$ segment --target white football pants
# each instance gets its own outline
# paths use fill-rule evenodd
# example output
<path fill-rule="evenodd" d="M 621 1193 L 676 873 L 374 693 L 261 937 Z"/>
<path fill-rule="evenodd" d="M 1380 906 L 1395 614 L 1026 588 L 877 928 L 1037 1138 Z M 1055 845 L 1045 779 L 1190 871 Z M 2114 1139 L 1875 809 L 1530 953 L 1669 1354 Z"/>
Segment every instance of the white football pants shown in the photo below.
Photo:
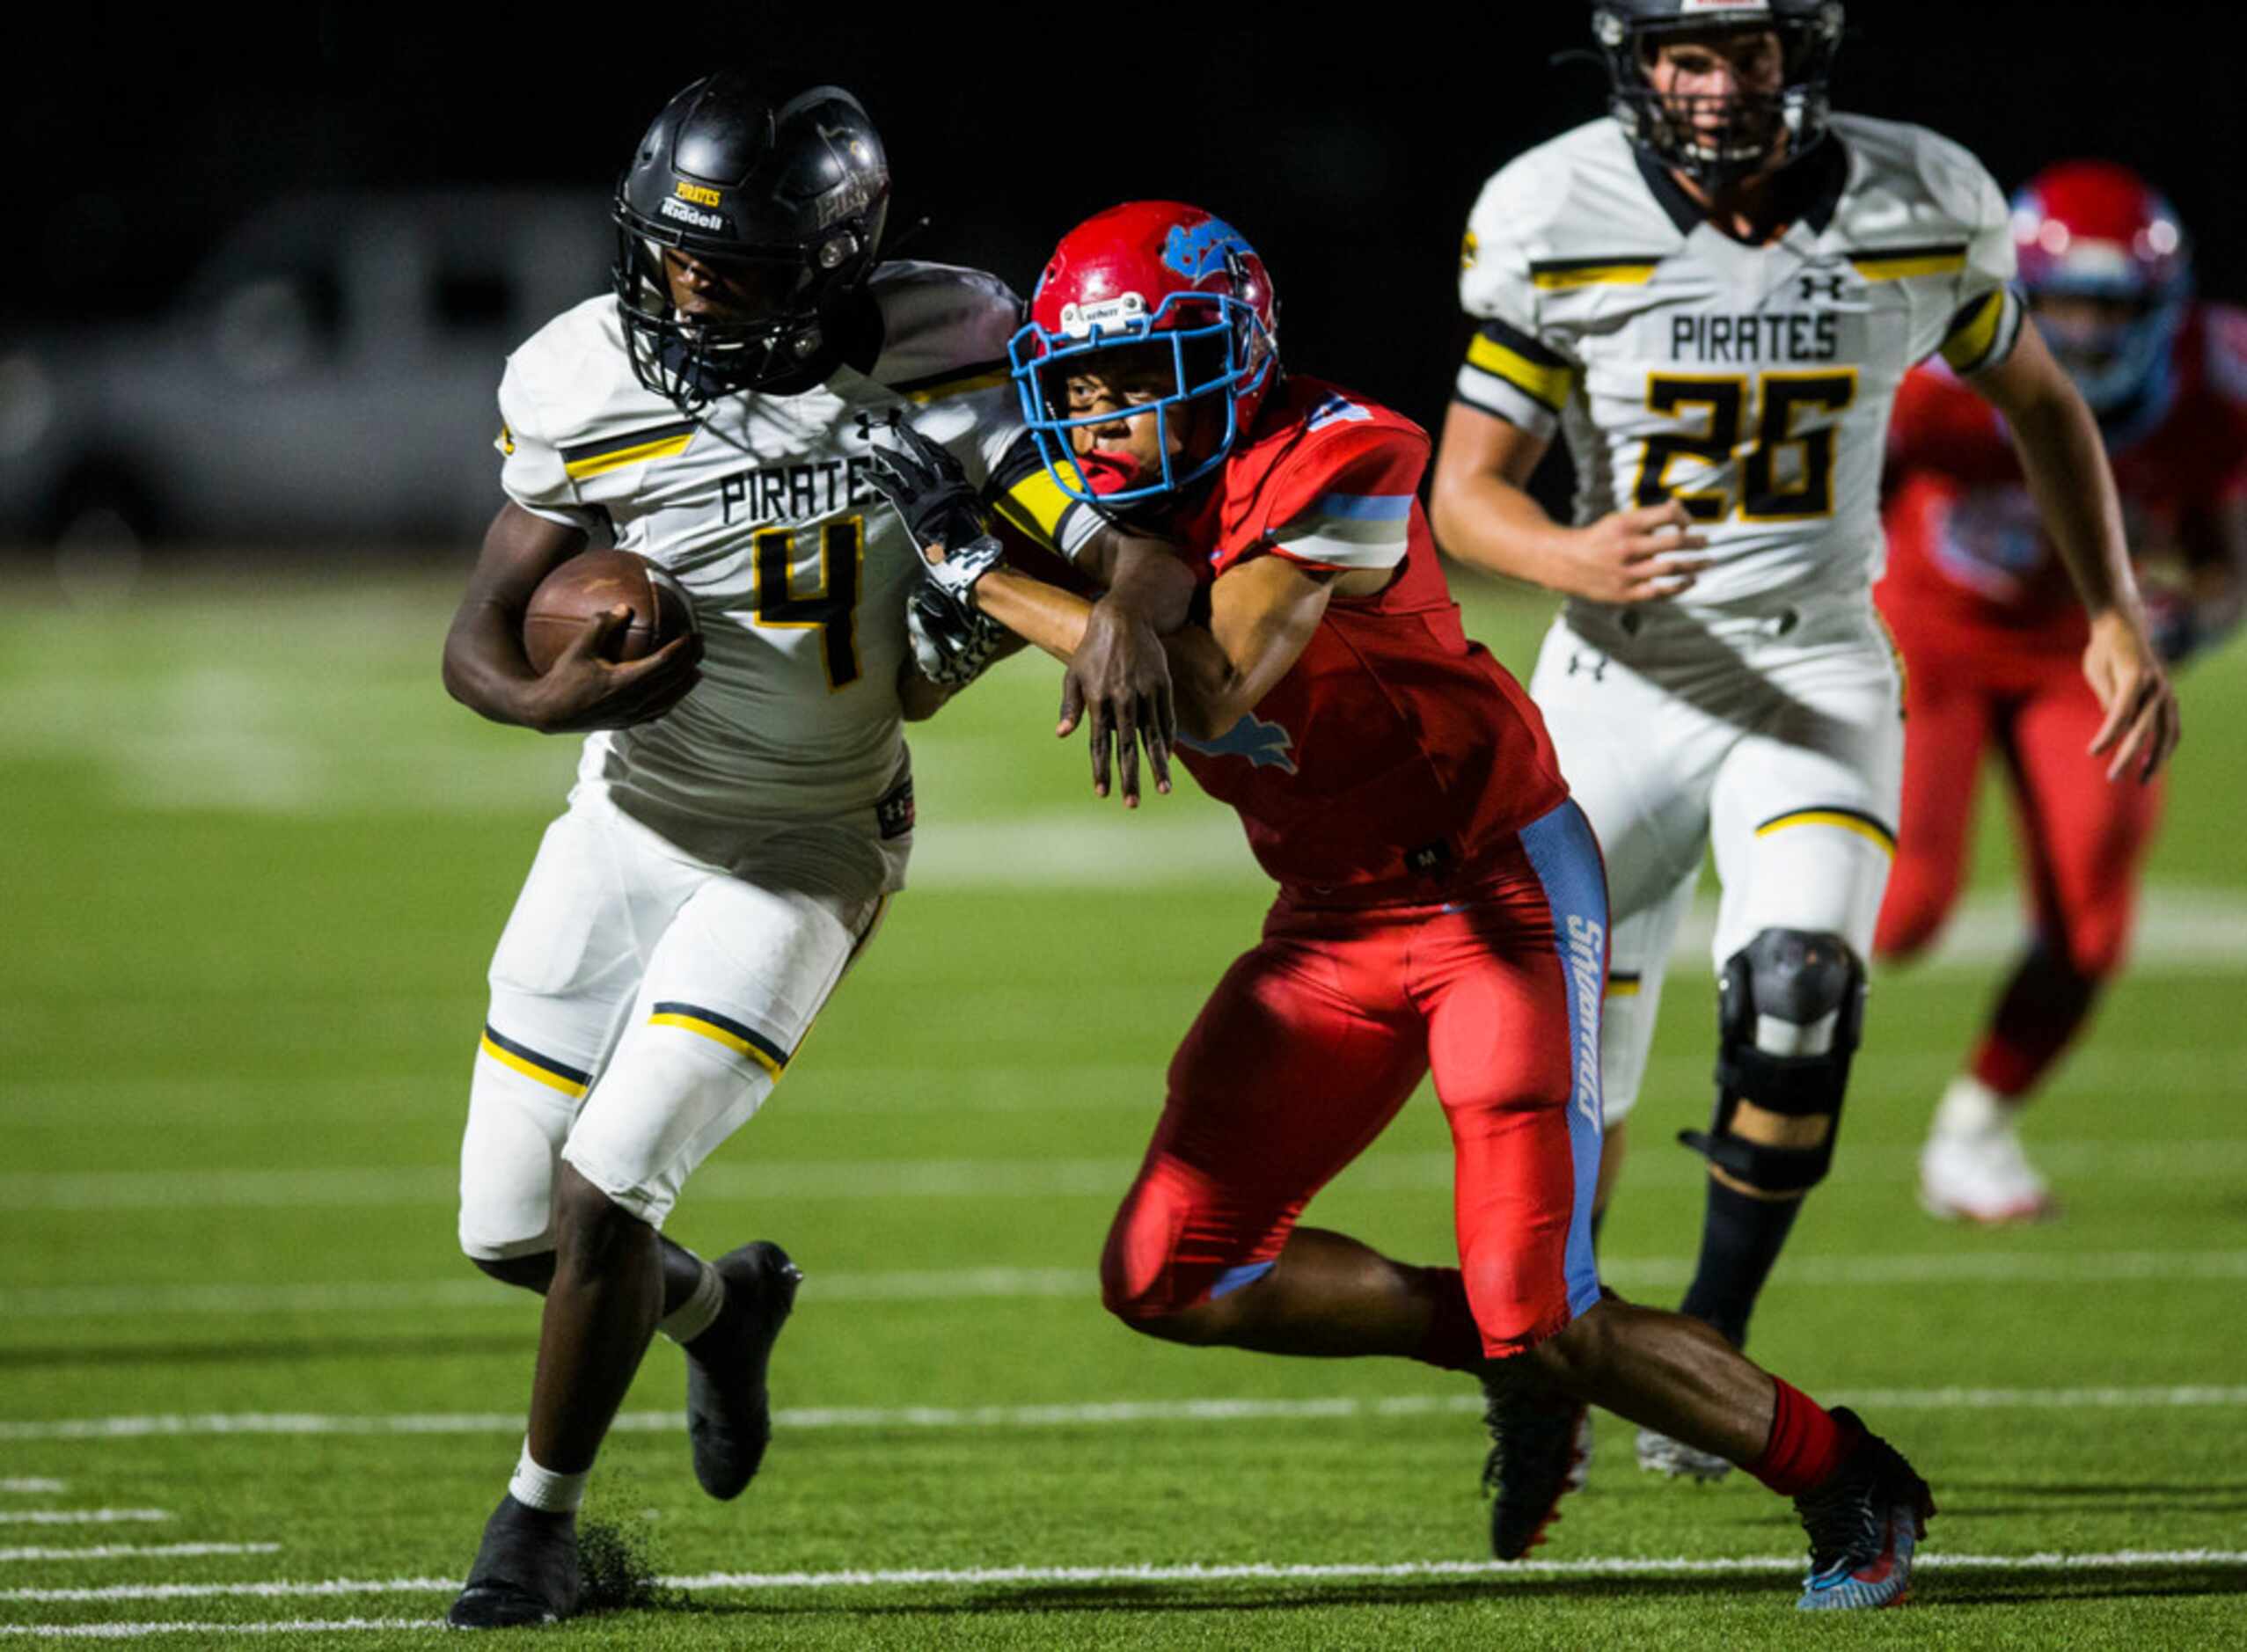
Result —
<path fill-rule="evenodd" d="M 582 787 L 545 837 L 490 965 L 490 1010 L 474 1065 L 461 1168 L 460 1243 L 469 1256 L 493 1261 L 553 1248 L 553 1183 L 562 1159 L 632 1214 L 660 1228 L 688 1176 L 768 1095 L 851 961 L 877 926 L 887 896 L 874 886 L 858 896 L 789 887 L 790 879 L 738 876 L 699 860 L 618 809 L 596 790 Z"/>
<path fill-rule="evenodd" d="M 1899 667 L 1867 596 L 1854 593 L 1755 616 L 1728 616 L 1655 603 L 1628 610 L 1574 603 L 1547 635 L 1531 684 L 1576 799 L 1589 817 L 1606 856 L 1612 917 L 1610 971 L 1603 1024 L 1603 1084 L 1607 1122 L 1615 1123 L 1635 1106 L 1643 1079 L 1668 958 L 1710 846 L 1723 892 L 1711 957 L 1715 969 L 1767 928 L 1834 932 L 1866 958 L 1894 850 L 1902 752 Z"/>

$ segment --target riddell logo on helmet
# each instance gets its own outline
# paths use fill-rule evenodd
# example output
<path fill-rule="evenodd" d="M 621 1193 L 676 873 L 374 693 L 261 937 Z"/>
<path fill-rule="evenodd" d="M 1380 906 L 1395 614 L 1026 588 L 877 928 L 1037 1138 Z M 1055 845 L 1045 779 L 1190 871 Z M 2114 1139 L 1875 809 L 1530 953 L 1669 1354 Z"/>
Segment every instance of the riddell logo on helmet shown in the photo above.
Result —
<path fill-rule="evenodd" d="M 675 194 L 680 199 L 702 206 L 714 208 L 721 205 L 721 193 L 714 187 L 694 184 L 681 180 L 675 184 Z"/>
<path fill-rule="evenodd" d="M 1064 304 L 1060 317 L 1062 330 L 1071 337 L 1090 338 L 1095 328 L 1116 331 L 1145 318 L 1148 310 L 1144 296 L 1129 291 L 1109 299 L 1081 304 L 1072 303 Z"/>
<path fill-rule="evenodd" d="M 727 219 L 716 213 L 701 211 L 675 198 L 666 198 L 658 208 L 659 216 L 675 220 L 699 229 L 721 231 L 727 228 Z"/>

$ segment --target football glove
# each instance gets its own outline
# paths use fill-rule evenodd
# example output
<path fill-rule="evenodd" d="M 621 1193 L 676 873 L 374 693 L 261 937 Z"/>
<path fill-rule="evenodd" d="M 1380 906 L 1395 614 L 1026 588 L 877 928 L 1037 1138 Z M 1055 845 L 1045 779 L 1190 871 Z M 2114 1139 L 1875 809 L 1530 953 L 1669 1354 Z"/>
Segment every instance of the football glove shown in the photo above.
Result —
<path fill-rule="evenodd" d="M 987 669 L 1012 633 L 981 613 L 963 611 L 953 600 L 931 584 L 918 586 L 908 602 L 905 625 L 918 671 L 932 683 L 955 691 L 972 682 Z"/>
<path fill-rule="evenodd" d="M 866 479 L 897 513 L 916 545 L 926 553 L 931 546 L 941 546 L 944 560 L 932 563 L 923 559 L 925 574 L 967 616 L 973 615 L 973 586 L 984 572 L 1004 561 L 1002 546 L 988 530 L 977 493 L 958 460 L 940 444 L 903 422 L 888 427 L 897 446 L 870 441 L 872 465 Z"/>

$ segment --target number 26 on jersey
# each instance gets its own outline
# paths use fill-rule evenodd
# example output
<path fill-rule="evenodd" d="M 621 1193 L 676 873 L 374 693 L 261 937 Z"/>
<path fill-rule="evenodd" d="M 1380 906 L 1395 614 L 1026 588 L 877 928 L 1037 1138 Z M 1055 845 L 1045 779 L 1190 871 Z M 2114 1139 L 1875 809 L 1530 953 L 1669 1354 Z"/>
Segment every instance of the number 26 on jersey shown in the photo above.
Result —
<path fill-rule="evenodd" d="M 1855 369 L 1804 372 L 1772 371 L 1755 376 L 1654 374 L 1647 381 L 1648 410 L 1676 418 L 1684 428 L 1646 438 L 1633 497 L 1638 506 L 1656 506 L 1675 497 L 1694 520 L 1716 523 L 1734 515 L 1753 522 L 1802 520 L 1833 515 L 1837 417 L 1855 401 L 1857 385 Z M 1711 489 L 1688 491 L 1670 483 L 1672 466 L 1689 459 L 1711 469 L 1729 467 L 1736 457 L 1741 461 L 1736 478 Z"/>

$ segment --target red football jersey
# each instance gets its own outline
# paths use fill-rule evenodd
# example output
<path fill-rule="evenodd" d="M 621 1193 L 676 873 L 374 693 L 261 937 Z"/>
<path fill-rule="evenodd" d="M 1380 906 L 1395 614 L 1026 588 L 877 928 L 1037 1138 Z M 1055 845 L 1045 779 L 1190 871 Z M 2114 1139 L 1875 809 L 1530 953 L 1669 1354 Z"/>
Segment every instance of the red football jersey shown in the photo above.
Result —
<path fill-rule="evenodd" d="M 1914 625 L 1962 631 L 2010 649 L 2074 653 L 2086 641 L 2087 626 L 2067 574 L 2042 529 L 2002 420 L 1993 407 L 1937 364 L 1909 374 L 1896 400 L 1891 428 L 1885 523 L 1890 564 L 1879 593 L 1883 609 Z M 2177 548 L 2182 525 L 2247 488 L 2247 313 L 2206 304 L 2193 306 L 2173 346 L 2168 400 L 2144 430 L 2110 429 L 2108 445 L 2133 552 L 2141 555 Z"/>
<path fill-rule="evenodd" d="M 1541 716 L 1515 679 L 1464 632 L 1416 493 L 1431 450 L 1427 434 L 1402 416 L 1321 381 L 1290 376 L 1265 398 L 1255 421 L 1197 507 L 1174 525 L 1216 579 L 1248 559 L 1270 553 L 1320 569 L 1395 568 L 1391 582 L 1374 596 L 1333 599 L 1298 662 L 1252 712 L 1219 740 L 1182 749 L 1181 757 L 1205 791 L 1238 809 L 1261 865 L 1285 887 L 1316 895 L 1375 901 L 1425 893 L 1568 797 Z"/>

